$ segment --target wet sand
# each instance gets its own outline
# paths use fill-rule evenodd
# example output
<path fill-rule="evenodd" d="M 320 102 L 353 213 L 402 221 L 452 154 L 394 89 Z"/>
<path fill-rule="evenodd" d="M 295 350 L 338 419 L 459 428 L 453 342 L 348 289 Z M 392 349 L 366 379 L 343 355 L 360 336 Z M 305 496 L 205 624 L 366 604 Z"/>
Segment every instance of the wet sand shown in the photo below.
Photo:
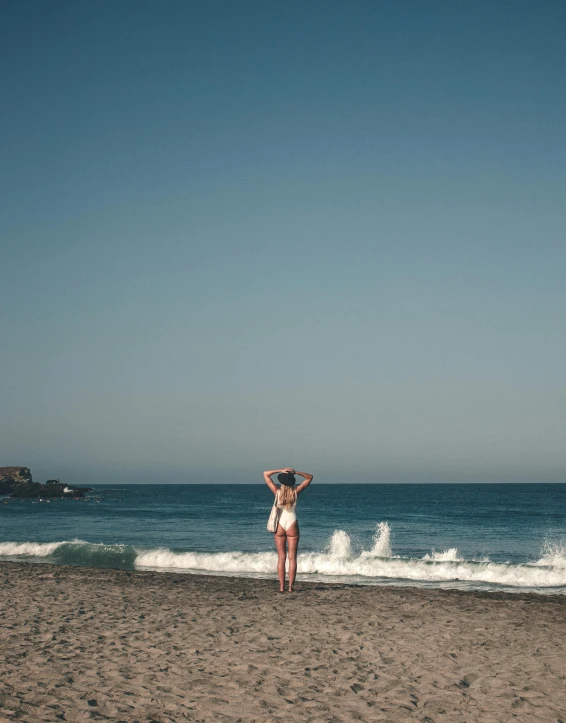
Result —
<path fill-rule="evenodd" d="M 219 721 L 440 721 L 498 723 L 505 721 L 566 721 L 566 597 L 427 591 L 414 588 L 358 587 L 299 583 L 296 594 L 279 595 L 276 581 L 81 568 L 0 562 L 0 721 L 75 721 L 102 720 L 136 722 Z"/>

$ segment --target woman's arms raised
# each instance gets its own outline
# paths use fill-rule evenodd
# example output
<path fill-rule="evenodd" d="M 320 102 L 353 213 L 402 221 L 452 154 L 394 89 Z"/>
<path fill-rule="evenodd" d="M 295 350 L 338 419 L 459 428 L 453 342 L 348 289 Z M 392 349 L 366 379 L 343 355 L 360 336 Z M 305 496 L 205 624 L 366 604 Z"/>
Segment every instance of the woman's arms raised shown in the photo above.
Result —
<path fill-rule="evenodd" d="M 293 470 L 291 470 L 293 474 L 298 475 L 304 478 L 304 480 L 296 489 L 297 494 L 299 494 L 305 489 L 309 486 L 313 479 L 313 475 Z"/>
<path fill-rule="evenodd" d="M 294 488 L 298 494 L 312 483 L 313 476 L 312 474 L 296 471 L 288 466 L 287 468 L 268 471 L 263 472 L 265 482 L 275 495 L 277 492 L 277 487 L 271 478 L 273 474 L 285 473 L 289 473 L 294 475 L 298 475 L 304 478 L 304 480 L 301 484 Z"/>
<path fill-rule="evenodd" d="M 271 478 L 272 475 L 284 472 L 290 471 L 290 467 L 285 469 L 279 469 L 268 471 L 263 472 L 265 482 L 275 495 L 277 491 L 277 487 Z"/>

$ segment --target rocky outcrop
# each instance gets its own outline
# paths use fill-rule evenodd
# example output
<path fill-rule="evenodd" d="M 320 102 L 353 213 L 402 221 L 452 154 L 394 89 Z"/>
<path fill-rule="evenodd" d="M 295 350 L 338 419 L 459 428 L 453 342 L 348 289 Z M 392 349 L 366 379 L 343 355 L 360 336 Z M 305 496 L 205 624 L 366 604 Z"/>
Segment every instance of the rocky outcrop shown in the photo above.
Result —
<path fill-rule="evenodd" d="M 11 494 L 17 485 L 22 485 L 33 484 L 32 476 L 29 468 L 25 467 L 7 466 L 9 467 L 0 467 L 0 494 Z"/>
<path fill-rule="evenodd" d="M 14 487 L 11 496 L 16 498 L 48 498 L 61 497 L 65 495 L 64 491 L 65 485 L 60 483 L 48 484 L 32 483 L 34 482 L 26 484 L 19 484 Z"/>
<path fill-rule="evenodd" d="M 91 491 L 91 488 L 82 488 L 71 485 L 66 485 L 56 480 L 49 480 L 44 484 L 33 482 L 32 476 L 29 468 L 25 467 L 0 467 L 0 495 L 11 495 L 12 497 L 25 498 L 83 497 L 85 492 Z"/>

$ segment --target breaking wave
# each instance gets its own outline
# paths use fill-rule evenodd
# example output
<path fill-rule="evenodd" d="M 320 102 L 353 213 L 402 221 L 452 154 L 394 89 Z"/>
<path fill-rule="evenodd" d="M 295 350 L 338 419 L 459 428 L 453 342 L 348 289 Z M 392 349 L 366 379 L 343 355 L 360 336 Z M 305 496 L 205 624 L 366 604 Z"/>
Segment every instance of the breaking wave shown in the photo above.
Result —
<path fill-rule="evenodd" d="M 382 522 L 377 526 L 371 549 L 354 551 L 350 536 L 344 530 L 336 530 L 324 550 L 315 552 L 301 552 L 298 559 L 298 573 L 305 579 L 330 582 L 335 581 L 371 584 L 409 584 L 477 589 L 497 589 L 551 591 L 566 594 L 566 544 L 544 541 L 539 559 L 519 564 L 493 562 L 487 558 L 476 560 L 463 558 L 455 548 L 427 553 L 421 558 L 407 558 L 393 555 L 391 547 L 391 529 L 387 522 Z M 275 552 L 198 552 L 178 551 L 167 548 L 141 549 L 126 545 L 95 544 L 80 540 L 45 543 L 33 542 L 0 542 L 0 559 L 24 559 L 30 561 L 118 568 L 266 577 L 275 576 L 277 557 Z"/>
<path fill-rule="evenodd" d="M 11 542 L 0 543 L 0 557 L 15 557 L 20 556 L 43 557 L 51 555 L 60 545 L 65 544 L 60 542 L 47 543 L 25 542 L 21 543 Z"/>
<path fill-rule="evenodd" d="M 31 561 L 40 561 L 61 564 L 132 569 L 135 564 L 137 553 L 133 547 L 126 545 L 112 545 L 91 543 L 80 540 L 47 543 L 27 542 L 22 543 L 10 542 L 0 543 L 0 559 L 8 559 L 19 558 Z"/>

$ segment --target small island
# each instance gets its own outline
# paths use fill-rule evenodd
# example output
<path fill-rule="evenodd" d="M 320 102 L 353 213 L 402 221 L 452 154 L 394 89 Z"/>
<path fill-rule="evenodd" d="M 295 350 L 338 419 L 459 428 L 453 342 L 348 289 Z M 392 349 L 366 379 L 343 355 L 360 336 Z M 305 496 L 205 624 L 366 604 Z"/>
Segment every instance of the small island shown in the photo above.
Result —
<path fill-rule="evenodd" d="M 10 467 L 0 467 L 0 495 L 9 495 L 13 498 L 22 498 L 26 499 L 37 498 L 67 498 L 72 499 L 83 498 L 86 492 L 92 491 L 93 488 L 79 487 L 62 483 L 57 479 L 47 480 L 45 484 L 33 481 L 29 467 L 8 466 Z"/>

